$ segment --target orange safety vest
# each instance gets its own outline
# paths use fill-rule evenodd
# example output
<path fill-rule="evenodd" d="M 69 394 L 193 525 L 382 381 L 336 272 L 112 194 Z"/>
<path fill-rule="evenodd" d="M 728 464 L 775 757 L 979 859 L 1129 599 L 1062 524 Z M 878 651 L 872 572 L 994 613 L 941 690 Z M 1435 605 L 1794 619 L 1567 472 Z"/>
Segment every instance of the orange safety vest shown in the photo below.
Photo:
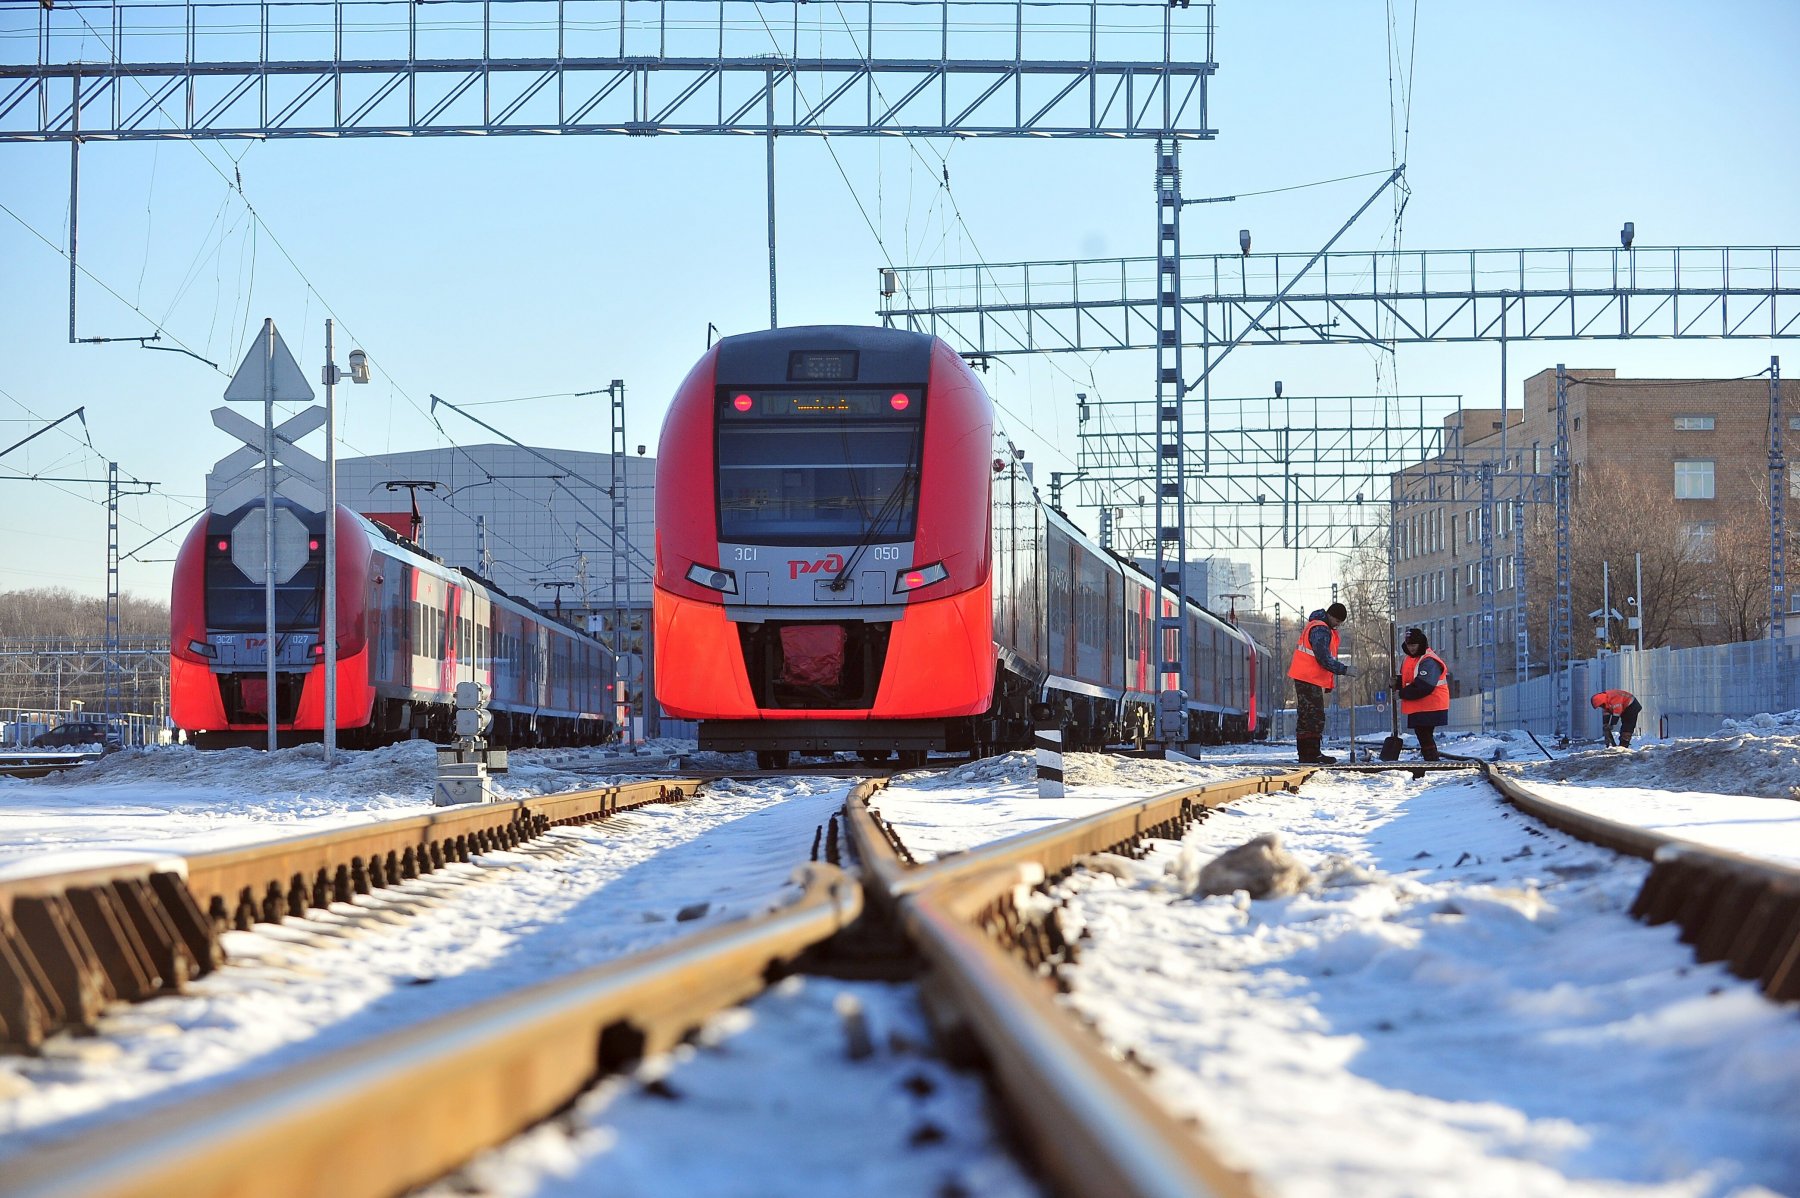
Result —
<path fill-rule="evenodd" d="M 1441 676 L 1431 692 L 1425 697 L 1418 699 L 1400 699 L 1401 713 L 1408 715 L 1424 712 L 1446 711 L 1450 708 L 1449 675 L 1447 664 L 1433 650 L 1427 649 L 1425 653 L 1416 658 L 1408 655 L 1402 666 L 1402 687 L 1411 685 L 1415 679 L 1420 662 L 1426 658 L 1436 661 L 1442 670 Z"/>
<path fill-rule="evenodd" d="M 1302 631 L 1288 673 L 1290 678 L 1318 685 L 1328 691 L 1334 688 L 1336 675 L 1320 664 L 1312 650 L 1310 642 L 1310 633 L 1316 627 L 1331 628 L 1325 620 L 1310 620 Z M 1330 629 L 1330 656 L 1337 658 L 1340 637 L 1337 629 Z"/>
<path fill-rule="evenodd" d="M 1635 702 L 1635 698 L 1630 692 L 1623 690 L 1607 690 L 1593 697 L 1598 700 L 1601 708 L 1616 716 L 1622 715 L 1625 709 Z"/>

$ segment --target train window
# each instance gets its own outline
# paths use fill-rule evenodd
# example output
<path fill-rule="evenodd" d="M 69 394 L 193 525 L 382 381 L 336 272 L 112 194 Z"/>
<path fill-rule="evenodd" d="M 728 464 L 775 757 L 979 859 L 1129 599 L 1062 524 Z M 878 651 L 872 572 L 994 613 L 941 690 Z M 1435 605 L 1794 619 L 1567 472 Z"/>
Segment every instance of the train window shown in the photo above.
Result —
<path fill-rule="evenodd" d="M 718 440 L 719 532 L 722 540 L 770 544 L 854 540 L 869 535 L 898 541 L 912 538 L 915 523 L 921 426 L 916 418 L 879 420 L 736 423 L 720 426 Z"/>

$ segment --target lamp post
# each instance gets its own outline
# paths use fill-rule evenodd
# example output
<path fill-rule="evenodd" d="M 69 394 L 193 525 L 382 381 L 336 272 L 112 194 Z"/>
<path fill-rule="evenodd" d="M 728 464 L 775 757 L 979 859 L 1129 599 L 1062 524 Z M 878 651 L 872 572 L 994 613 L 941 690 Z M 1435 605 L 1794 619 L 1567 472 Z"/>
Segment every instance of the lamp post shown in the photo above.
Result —
<path fill-rule="evenodd" d="M 334 388 L 343 375 L 334 362 L 334 321 L 328 317 L 325 324 L 326 360 L 321 377 L 326 391 L 326 456 L 328 495 L 325 534 L 325 577 L 323 582 L 325 695 L 322 734 L 324 764 L 328 769 L 334 764 L 337 724 L 337 625 L 336 564 L 337 486 L 335 458 Z M 354 384 L 366 384 L 371 380 L 366 355 L 360 348 L 349 353 L 349 375 Z"/>

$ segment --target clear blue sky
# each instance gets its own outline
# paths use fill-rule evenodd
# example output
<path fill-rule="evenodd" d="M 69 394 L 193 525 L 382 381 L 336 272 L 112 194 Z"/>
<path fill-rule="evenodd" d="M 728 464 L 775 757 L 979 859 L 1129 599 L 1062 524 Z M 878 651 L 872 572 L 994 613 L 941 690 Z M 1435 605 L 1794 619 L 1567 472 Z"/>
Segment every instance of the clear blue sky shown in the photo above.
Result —
<path fill-rule="evenodd" d="M 380 453 L 492 438 L 441 408 L 442 432 L 424 415 L 432 392 L 459 403 L 550 396 L 477 409 L 484 418 L 531 444 L 606 450 L 605 401 L 569 397 L 622 377 L 629 388 L 629 441 L 653 446 L 668 397 L 703 348 L 709 321 L 729 334 L 767 325 L 763 144 L 759 138 L 488 138 L 89 145 L 82 153 L 81 264 L 194 350 L 232 369 L 264 316 L 272 316 L 311 377 L 323 359 L 323 319 L 338 319 L 338 360 L 360 345 L 377 365 L 374 385 L 340 390 L 341 453 Z M 1242 193 L 1385 169 L 1396 154 L 1395 98 L 1410 90 L 1408 249 L 1615 245 L 1621 221 L 1634 220 L 1639 245 L 1800 244 L 1800 79 L 1779 56 L 1800 44 L 1800 3 L 1421 4 L 1411 79 L 1389 82 L 1387 22 L 1411 39 L 1413 7 L 1364 2 L 1221 2 L 1210 117 L 1219 139 L 1183 149 L 1186 195 Z M 929 163 L 946 153 L 960 224 L 950 217 L 938 175 L 897 139 L 833 141 L 849 185 L 816 138 L 777 144 L 782 323 L 872 322 L 878 266 L 1154 253 L 1150 143 L 980 140 L 918 148 Z M 0 470 L 103 478 L 106 458 L 160 487 L 123 505 L 127 551 L 200 508 L 205 470 L 233 446 L 209 421 L 228 378 L 183 355 L 67 344 L 67 278 L 66 245 L 69 171 L 67 146 L 0 145 L 0 230 L 0 446 L 83 404 L 95 449 L 59 430 L 0 460 Z M 0 589 L 60 585 L 95 594 L 104 590 L 104 487 L 8 481 L 0 514 Z M 1040 470 L 1074 469 L 1074 375 L 1117 397 L 1148 388 L 1153 363 L 1139 354 L 1011 360 L 987 376 L 1008 432 Z M 1253 228 L 1257 251 L 1310 252 L 1334 231 L 1375 182 L 1362 180 L 1188 209 L 1182 229 L 1187 252 L 1234 251 L 1239 227 Z M 1523 378 L 1559 360 L 1637 375 L 1750 375 L 1783 346 L 1698 342 L 1515 345 L 1508 360 L 1513 399 Z M 1378 354 L 1350 348 L 1242 350 L 1215 373 L 1214 395 L 1260 394 L 1278 377 L 1291 394 L 1373 394 Z M 1384 386 L 1498 402 L 1498 353 L 1491 347 L 1406 347 L 1384 371 Z M 81 336 L 148 334 L 152 325 L 84 277 L 78 325 Z M 167 560 L 125 562 L 126 591 L 166 594 Z M 1339 247 L 1373 249 L 1391 229 L 1384 199 Z M 1304 603 L 1332 565 L 1324 560 L 1274 589 Z M 0 29 L 30 28 L 36 5 L 0 12 Z M 226 182 L 235 165 L 261 226 Z M 140 555 L 168 559 L 173 536 Z"/>

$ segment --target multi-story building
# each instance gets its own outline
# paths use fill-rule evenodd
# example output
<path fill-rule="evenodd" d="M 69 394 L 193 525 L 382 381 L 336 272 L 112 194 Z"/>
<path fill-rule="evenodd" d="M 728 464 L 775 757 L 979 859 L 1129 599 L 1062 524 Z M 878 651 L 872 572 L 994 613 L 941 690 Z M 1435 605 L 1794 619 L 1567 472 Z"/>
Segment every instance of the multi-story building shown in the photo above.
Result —
<path fill-rule="evenodd" d="M 1516 678 L 1516 606 L 1521 582 L 1516 565 L 1521 536 L 1539 570 L 1550 560 L 1554 525 L 1549 502 L 1514 505 L 1515 496 L 1550 498 L 1556 431 L 1556 372 L 1547 369 L 1525 380 L 1523 405 L 1509 410 L 1503 439 L 1500 409 L 1465 409 L 1445 419 L 1445 453 L 1394 475 L 1396 618 L 1401 627 L 1420 626 L 1450 666 L 1454 694 L 1474 693 L 1480 688 L 1482 636 L 1482 466 L 1494 470 L 1491 586 L 1494 592 L 1496 684 L 1506 685 Z M 1572 503 L 1580 503 L 1584 478 L 1601 465 L 1667 489 L 1679 511 L 1682 533 L 1705 553 L 1723 517 L 1750 509 L 1763 511 L 1769 456 L 1769 385 L 1767 379 L 1618 379 L 1612 369 L 1573 369 L 1566 372 Z M 1527 587 L 1528 672 L 1541 672 L 1545 664 L 1543 593 Z M 1785 381 L 1782 394 L 1784 447 L 1792 458 L 1800 445 L 1800 383 Z M 1630 618 L 1628 561 L 1614 564 L 1610 606 Z M 1593 622 L 1577 611 L 1574 651 L 1584 657 L 1602 646 L 1592 638 Z M 1671 633 L 1669 643 L 1678 646 L 1706 640 L 1702 626 Z M 1615 642 L 1629 641 L 1624 620 L 1609 624 Z M 1800 472 L 1789 470 L 1790 506 L 1800 501 L 1791 489 Z M 1702 603 L 1694 619 L 1709 619 Z"/>

